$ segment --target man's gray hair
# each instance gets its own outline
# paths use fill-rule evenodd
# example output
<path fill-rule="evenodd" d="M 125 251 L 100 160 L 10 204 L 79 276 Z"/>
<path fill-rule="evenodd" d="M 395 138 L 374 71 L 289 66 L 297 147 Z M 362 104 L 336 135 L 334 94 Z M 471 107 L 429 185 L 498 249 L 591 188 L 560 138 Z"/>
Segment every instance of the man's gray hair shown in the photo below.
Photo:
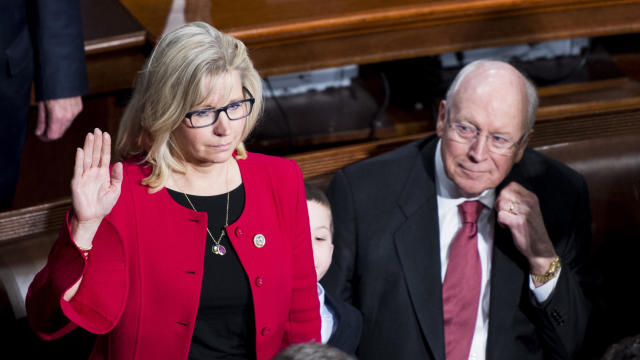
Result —
<path fill-rule="evenodd" d="M 355 358 L 336 348 L 323 344 L 309 342 L 309 343 L 294 344 L 278 353 L 272 360 L 356 360 Z"/>
<path fill-rule="evenodd" d="M 448 110 L 453 103 L 454 96 L 465 77 L 478 67 L 484 65 L 488 65 L 492 63 L 500 63 L 508 66 L 521 75 L 525 85 L 525 89 L 527 97 L 527 115 L 524 132 L 522 138 L 523 140 L 529 134 L 535 123 L 539 100 L 535 86 L 527 76 L 508 63 L 500 61 L 488 60 L 476 60 L 464 66 L 456 76 L 446 92 L 446 99 L 447 113 L 448 115 Z"/>

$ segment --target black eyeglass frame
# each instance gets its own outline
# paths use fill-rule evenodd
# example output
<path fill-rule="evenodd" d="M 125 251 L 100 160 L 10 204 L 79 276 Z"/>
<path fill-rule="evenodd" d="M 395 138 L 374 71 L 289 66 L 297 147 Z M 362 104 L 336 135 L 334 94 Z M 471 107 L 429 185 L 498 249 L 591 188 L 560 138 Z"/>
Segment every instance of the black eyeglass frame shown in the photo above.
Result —
<path fill-rule="evenodd" d="M 232 121 L 241 119 L 246 118 L 251 114 L 253 107 L 255 103 L 255 99 L 251 93 L 247 88 L 243 86 L 243 90 L 249 95 L 249 98 L 241 100 L 236 101 L 219 108 L 210 107 L 196 110 L 187 113 L 184 117 L 188 119 L 191 128 L 202 128 L 212 126 L 217 122 L 219 117 L 220 113 L 224 112 L 228 119 Z M 210 124 L 198 126 L 194 126 L 191 118 L 193 114 L 206 110 L 215 110 L 214 120 Z M 227 109 L 230 107 L 239 105 L 245 103 L 249 103 L 249 109 L 246 115 L 238 118 L 231 118 L 227 112 Z"/>

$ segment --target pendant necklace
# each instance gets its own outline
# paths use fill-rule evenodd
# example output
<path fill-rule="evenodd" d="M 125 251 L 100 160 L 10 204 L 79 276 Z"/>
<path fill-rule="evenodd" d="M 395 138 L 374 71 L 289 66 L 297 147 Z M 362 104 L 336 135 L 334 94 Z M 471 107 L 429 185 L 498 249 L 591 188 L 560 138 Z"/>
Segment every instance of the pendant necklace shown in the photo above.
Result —
<path fill-rule="evenodd" d="M 212 239 L 213 243 L 211 250 L 213 254 L 222 256 L 226 254 L 226 249 L 221 243 L 222 238 L 225 234 L 225 229 L 228 225 L 229 209 L 229 202 L 230 192 L 231 191 L 227 191 L 226 197 L 226 208 L 225 225 L 222 229 L 220 234 L 217 240 L 213 236 L 207 225 L 206 229 L 209 236 Z M 188 202 L 194 211 L 197 211 L 193 204 L 186 193 L 183 193 Z M 227 174 L 228 172 L 228 164 L 227 166 Z M 228 182 L 227 184 L 227 190 L 228 190 Z"/>

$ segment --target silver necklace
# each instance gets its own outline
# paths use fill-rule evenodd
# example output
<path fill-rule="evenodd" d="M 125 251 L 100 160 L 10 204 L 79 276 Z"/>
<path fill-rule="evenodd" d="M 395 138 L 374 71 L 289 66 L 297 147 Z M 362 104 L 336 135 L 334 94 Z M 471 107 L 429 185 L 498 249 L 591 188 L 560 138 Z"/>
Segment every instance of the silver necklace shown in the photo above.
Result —
<path fill-rule="evenodd" d="M 227 192 L 226 199 L 226 212 L 225 225 L 222 230 L 217 240 L 214 238 L 209 229 L 208 226 L 206 227 L 208 235 L 212 239 L 213 243 L 211 251 L 215 254 L 222 256 L 226 254 L 226 248 L 222 245 L 220 243 L 222 239 L 225 234 L 225 229 L 228 225 L 229 207 L 229 196 L 230 192 Z M 194 211 L 197 211 L 186 193 L 182 193 L 186 196 L 185 197 Z"/>

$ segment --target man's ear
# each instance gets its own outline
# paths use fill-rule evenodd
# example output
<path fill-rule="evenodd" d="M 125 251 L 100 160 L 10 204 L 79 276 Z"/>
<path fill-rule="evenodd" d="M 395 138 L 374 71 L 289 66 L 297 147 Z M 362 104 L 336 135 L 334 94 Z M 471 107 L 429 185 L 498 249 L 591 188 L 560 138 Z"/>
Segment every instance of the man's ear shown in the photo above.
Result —
<path fill-rule="evenodd" d="M 439 106 L 437 124 L 436 130 L 439 137 L 442 138 L 447 125 L 446 122 L 446 109 L 447 109 L 445 100 L 441 100 L 439 104 Z"/>
<path fill-rule="evenodd" d="M 531 129 L 518 147 L 518 148 L 514 161 L 514 163 L 518 163 L 522 158 L 525 150 L 528 144 L 529 140 L 531 136 L 534 131 L 535 130 Z"/>

